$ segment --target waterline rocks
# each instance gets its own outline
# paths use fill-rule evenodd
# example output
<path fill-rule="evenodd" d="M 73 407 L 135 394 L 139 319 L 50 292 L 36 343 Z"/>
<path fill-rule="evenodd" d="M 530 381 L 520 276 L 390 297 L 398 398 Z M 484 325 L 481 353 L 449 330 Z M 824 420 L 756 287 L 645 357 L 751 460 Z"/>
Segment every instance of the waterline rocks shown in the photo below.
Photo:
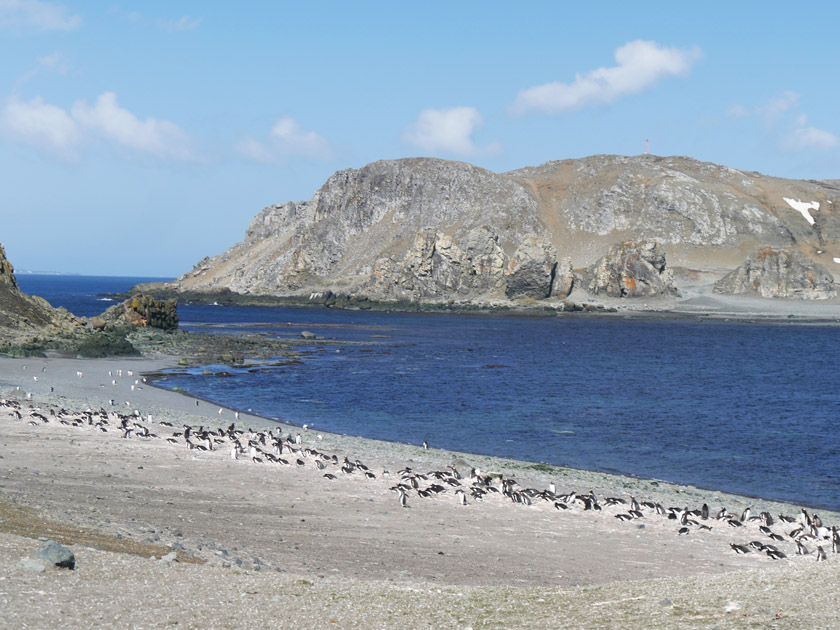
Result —
<path fill-rule="evenodd" d="M 824 266 L 814 261 L 795 250 L 760 248 L 748 257 L 743 264 L 716 282 L 714 286 L 714 292 L 722 294 L 750 294 L 768 298 L 789 298 L 815 300 L 831 299 L 837 296 L 833 277 Z"/>

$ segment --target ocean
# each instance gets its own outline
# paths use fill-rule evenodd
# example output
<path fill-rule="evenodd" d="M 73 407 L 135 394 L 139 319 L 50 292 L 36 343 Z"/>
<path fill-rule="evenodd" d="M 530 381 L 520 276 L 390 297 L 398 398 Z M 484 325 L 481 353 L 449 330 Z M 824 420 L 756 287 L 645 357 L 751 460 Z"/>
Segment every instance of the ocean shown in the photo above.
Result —
<path fill-rule="evenodd" d="M 675 319 L 647 320 L 592 316 L 544 317 L 485 314 L 415 314 L 290 308 L 193 306 L 178 306 L 182 327 L 196 332 L 228 333 L 253 332 L 296 340 L 304 329 L 330 340 L 351 341 L 357 344 L 305 346 L 301 363 L 242 369 L 214 365 L 176 372 L 156 382 L 159 386 L 182 389 L 225 405 L 325 431 L 458 450 L 686 484 L 840 511 L 840 487 L 838 483 L 840 391 L 837 386 L 840 326 L 776 324 Z M 124 290 L 148 278 L 19 275 L 20 288 L 83 316 L 98 314 L 109 304 L 96 294 Z M 203 375 L 205 369 L 231 372 L 227 377 Z"/>

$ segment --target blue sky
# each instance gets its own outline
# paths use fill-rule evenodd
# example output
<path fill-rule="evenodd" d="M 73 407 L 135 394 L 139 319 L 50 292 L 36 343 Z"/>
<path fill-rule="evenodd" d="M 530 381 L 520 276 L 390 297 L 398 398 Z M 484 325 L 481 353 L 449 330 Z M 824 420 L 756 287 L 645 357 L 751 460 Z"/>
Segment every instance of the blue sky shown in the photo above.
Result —
<path fill-rule="evenodd" d="M 602 153 L 633 155 L 644 151 L 645 138 L 656 155 L 682 155 L 776 176 L 807 179 L 840 178 L 840 89 L 836 32 L 840 11 L 834 3 L 710 2 L 699 3 L 443 2 L 145 2 L 130 3 L 0 0 L 0 239 L 16 268 L 107 275 L 178 276 L 206 255 L 216 255 L 243 238 L 248 223 L 265 205 L 309 198 L 333 172 L 382 159 L 428 156 L 467 161 L 498 172 L 556 160 Z"/>

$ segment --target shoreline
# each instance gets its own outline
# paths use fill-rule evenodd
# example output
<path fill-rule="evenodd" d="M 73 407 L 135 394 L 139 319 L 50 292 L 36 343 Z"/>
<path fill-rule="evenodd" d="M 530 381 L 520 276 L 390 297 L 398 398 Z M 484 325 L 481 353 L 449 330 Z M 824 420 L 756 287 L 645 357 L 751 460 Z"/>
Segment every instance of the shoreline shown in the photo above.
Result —
<path fill-rule="evenodd" d="M 532 470 L 529 463 L 325 433 L 248 415 L 239 423 L 256 429 L 281 426 L 284 437 L 300 433 L 303 448 L 367 463 L 375 478 L 342 474 L 334 464 L 317 471 L 311 456 L 299 451 L 302 464 L 281 466 L 229 458 L 226 445 L 209 452 L 189 449 L 177 434 L 184 424 L 227 427 L 234 412 L 167 390 L 144 383 L 140 372 L 177 363 L 177 356 L 132 359 L 0 359 L 0 396 L 21 401 L 20 420 L 1 406 L 0 587 L 6 594 L 7 619 L 38 626 L 39 608 L 30 605 L 27 593 L 40 590 L 42 600 L 62 609 L 66 627 L 104 627 L 114 621 L 102 611 L 118 609 L 131 624 L 152 627 L 180 623 L 214 627 L 241 624 L 243 593 L 254 612 L 250 626 L 323 627 L 480 627 L 484 625 L 586 628 L 608 627 L 673 628 L 714 618 L 725 625 L 747 615 L 766 622 L 790 617 L 792 626 L 840 618 L 832 597 L 818 598 L 811 587 L 817 580 L 828 593 L 840 580 L 840 554 L 828 553 L 828 562 L 816 563 L 814 554 L 797 557 L 789 542 L 780 543 L 788 558 L 776 561 L 760 553 L 735 555 L 727 544 L 762 537 L 756 524 L 744 524 L 742 533 L 711 517 L 708 532 L 692 524 L 688 535 L 677 534 L 678 523 L 645 508 L 645 517 L 625 524 L 616 517 L 628 507 L 604 503 L 602 510 L 586 510 L 577 502 L 562 510 L 535 496 L 532 505 L 516 504 L 496 493 L 459 505 L 452 490 L 426 500 L 412 493 L 403 509 L 393 489 L 404 466 L 417 471 L 481 468 L 537 491 L 555 481 L 558 491 L 660 502 L 671 509 L 697 508 L 705 501 L 711 509 L 796 514 L 799 507 L 657 481 L 570 469 Z M 37 536 L 58 537 L 77 557 L 77 571 L 32 573 L 20 567 L 20 559 L 38 548 Z M 160 436 L 153 439 L 128 438 L 80 420 L 113 397 L 109 415 L 140 413 L 141 422 Z M 179 553 L 180 561 L 159 560 L 169 550 Z M 838 514 L 820 512 L 826 523 L 837 523 Z M 784 535 L 790 528 L 776 523 L 772 529 Z"/>
<path fill-rule="evenodd" d="M 72 372 L 77 367 L 99 369 L 101 381 L 106 371 L 115 371 L 117 365 L 135 365 L 133 380 L 146 379 L 134 393 L 135 401 L 130 410 L 137 409 L 143 415 L 166 418 L 178 415 L 187 424 L 199 424 L 214 428 L 224 428 L 233 423 L 239 428 L 274 428 L 287 435 L 303 431 L 312 436 L 321 436 L 319 442 L 334 449 L 387 459 L 393 464 L 403 460 L 419 462 L 429 466 L 471 462 L 483 469 L 511 476 L 516 475 L 534 483 L 546 483 L 553 478 L 577 479 L 592 487 L 609 489 L 631 485 L 654 495 L 660 494 L 657 489 L 666 489 L 669 494 L 679 493 L 689 497 L 707 496 L 729 501 L 742 509 L 749 504 L 759 504 L 773 510 L 800 508 L 816 509 L 840 519 L 840 510 L 801 501 L 787 501 L 705 486 L 637 476 L 630 473 L 612 472 L 578 468 L 522 459 L 434 447 L 425 450 L 422 445 L 325 431 L 287 420 L 271 418 L 186 392 L 174 391 L 155 384 L 155 375 L 164 369 L 178 368 L 179 356 L 162 355 L 155 357 L 115 357 L 99 359 L 73 359 L 57 357 L 42 359 L 0 357 L 0 397 L 16 398 L 11 389 L 8 361 L 20 366 L 60 361 L 65 372 Z M 108 408 L 109 394 L 127 393 L 124 388 L 111 392 L 100 383 L 99 392 L 88 387 L 88 395 L 75 400 L 58 390 L 52 395 L 42 392 L 41 401 L 51 404 L 68 403 L 79 408 Z M 126 412 L 123 401 L 115 399 L 114 411 Z M 238 411 L 240 419 L 230 417 Z"/>
<path fill-rule="evenodd" d="M 834 510 L 827 506 L 804 501 L 788 501 L 694 484 L 677 482 L 664 479 L 636 476 L 631 473 L 615 472 L 558 465 L 540 461 L 513 458 L 477 452 L 470 452 L 434 447 L 422 451 L 439 454 L 440 457 L 431 457 L 430 460 L 448 459 L 465 461 L 480 458 L 485 461 L 497 463 L 496 469 L 509 471 L 518 469 L 526 471 L 531 475 L 540 474 L 545 477 L 560 476 L 602 476 L 606 479 L 613 479 L 614 483 L 605 485 L 618 485 L 627 480 L 655 486 L 662 485 L 694 492 L 698 494 L 713 494 L 739 498 L 746 502 L 757 502 L 779 506 L 806 507 L 810 510 L 818 509 L 824 513 L 835 515 L 840 519 L 840 510 Z M 234 412 L 239 412 L 241 417 L 257 418 L 266 423 L 288 429 L 303 430 L 305 424 L 298 424 L 292 421 L 276 419 L 260 415 L 247 410 L 227 405 L 215 400 L 195 395 L 187 391 L 175 391 L 155 384 L 156 377 L 155 373 L 143 373 L 149 379 L 147 384 L 161 391 L 180 395 L 192 400 L 197 400 Z M 412 452 L 422 447 L 411 443 L 312 429 L 318 434 L 330 436 L 334 440 L 339 440 L 382 445 L 382 449 L 402 449 Z"/>
<path fill-rule="evenodd" d="M 230 291 L 212 292 L 175 291 L 144 287 L 147 293 L 161 299 L 175 299 L 186 304 L 278 308 L 282 307 L 425 314 L 451 314 L 530 317 L 591 317 L 655 319 L 670 318 L 703 321 L 740 321 L 762 323 L 787 323 L 829 325 L 840 325 L 840 298 L 828 300 L 801 300 L 777 298 L 764 298 L 754 295 L 730 295 L 714 293 L 712 283 L 690 282 L 681 284 L 679 297 L 627 298 L 613 298 L 591 295 L 578 288 L 564 300 L 550 299 L 543 303 L 524 305 L 502 300 L 491 300 L 484 302 L 402 302 L 376 301 L 363 296 L 346 296 L 344 301 L 327 303 L 325 298 L 310 299 L 305 296 L 239 295 Z M 129 292 L 114 295 L 122 298 L 135 292 L 133 287 Z"/>
<path fill-rule="evenodd" d="M 579 480 L 596 488 L 636 487 L 654 495 L 664 492 L 694 497 L 706 496 L 729 500 L 733 505 L 744 506 L 758 504 L 772 510 L 800 508 L 817 509 L 840 520 L 840 511 L 804 502 L 785 501 L 691 484 L 637 476 L 630 474 L 576 468 L 520 459 L 433 447 L 426 449 L 421 445 L 325 431 L 289 421 L 262 416 L 246 410 L 226 406 L 214 400 L 196 396 L 188 392 L 176 392 L 154 384 L 154 374 L 163 369 L 176 368 L 180 357 L 164 355 L 156 357 L 87 359 L 48 358 L 35 360 L 34 364 L 60 362 L 64 371 L 68 373 L 79 367 L 114 371 L 117 365 L 133 365 L 133 380 L 148 379 L 134 392 L 135 400 L 130 409 L 140 411 L 142 416 L 169 418 L 177 416 L 187 424 L 197 424 L 213 428 L 224 428 L 233 423 L 239 428 L 262 428 L 277 429 L 286 435 L 302 431 L 310 438 L 317 437 L 320 444 L 332 449 L 387 459 L 394 464 L 402 460 L 417 462 L 427 466 L 474 462 L 484 470 L 519 476 L 533 483 L 544 483 L 553 478 Z M 75 400 L 60 391 L 41 396 L 40 401 L 50 404 L 67 403 L 88 408 L 107 408 L 109 399 L 102 395 L 93 395 L 95 389 L 88 388 L 88 395 Z M 9 366 L 33 364 L 32 358 L 0 358 L 0 396 L 15 399 L 8 376 Z M 114 411 L 127 411 L 120 401 L 115 399 Z M 111 393 L 100 382 L 99 391 Z M 231 416 L 237 412 L 241 415 L 239 420 Z M 116 393 L 126 393 L 123 388 Z"/>

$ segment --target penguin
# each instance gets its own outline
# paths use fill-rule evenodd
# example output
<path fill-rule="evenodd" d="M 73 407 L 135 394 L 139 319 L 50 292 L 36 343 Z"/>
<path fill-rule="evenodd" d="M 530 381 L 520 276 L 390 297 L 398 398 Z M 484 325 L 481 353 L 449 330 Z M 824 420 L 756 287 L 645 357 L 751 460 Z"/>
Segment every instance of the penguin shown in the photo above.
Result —
<path fill-rule="evenodd" d="M 769 558 L 775 560 L 784 559 L 788 557 L 782 552 L 778 550 L 767 547 L 765 548 L 765 552 Z"/>
<path fill-rule="evenodd" d="M 709 507 L 705 502 L 702 506 L 701 511 L 701 516 L 702 520 L 708 520 L 709 516 Z"/>
<path fill-rule="evenodd" d="M 423 447 L 426 451 L 428 448 L 428 442 L 424 440 L 423 443 Z"/>
<path fill-rule="evenodd" d="M 751 513 L 751 507 L 747 507 L 742 513 L 740 521 L 743 523 L 746 522 L 750 519 Z"/>
<path fill-rule="evenodd" d="M 807 512 L 804 508 L 800 508 L 800 520 L 801 524 L 805 527 L 810 527 L 811 523 L 811 520 Z"/>
<path fill-rule="evenodd" d="M 729 545 L 736 554 L 745 554 L 750 553 L 750 549 L 746 546 L 740 545 L 733 543 L 729 543 Z"/>
<path fill-rule="evenodd" d="M 615 518 L 623 522 L 633 520 L 633 518 L 630 514 L 620 513 L 615 515 Z"/>
<path fill-rule="evenodd" d="M 689 532 L 690 531 L 688 527 L 681 527 L 678 531 L 678 535 L 687 535 Z"/>
<path fill-rule="evenodd" d="M 635 498 L 631 496 L 630 511 L 640 511 L 640 507 L 638 502 Z"/>
<path fill-rule="evenodd" d="M 459 489 L 455 492 L 459 505 L 467 505 L 467 501 L 465 492 L 461 489 Z"/>
<path fill-rule="evenodd" d="M 236 459 L 237 461 L 238 453 L 236 446 L 231 447 L 230 455 L 231 459 L 235 461 Z"/>
<path fill-rule="evenodd" d="M 549 485 L 549 490 L 552 494 L 556 494 L 556 486 L 554 482 L 550 480 Z"/>
<path fill-rule="evenodd" d="M 816 559 L 818 562 L 821 561 L 825 561 L 827 558 L 826 553 L 822 547 L 818 545 L 817 548 L 817 554 Z"/>
<path fill-rule="evenodd" d="M 803 545 L 801 541 L 797 540 L 796 543 L 796 556 L 806 556 L 811 553 L 805 545 Z"/>
<path fill-rule="evenodd" d="M 407 499 L 407 495 L 404 489 L 400 488 L 398 488 L 399 492 L 399 502 L 401 507 L 406 508 L 408 507 Z"/>

